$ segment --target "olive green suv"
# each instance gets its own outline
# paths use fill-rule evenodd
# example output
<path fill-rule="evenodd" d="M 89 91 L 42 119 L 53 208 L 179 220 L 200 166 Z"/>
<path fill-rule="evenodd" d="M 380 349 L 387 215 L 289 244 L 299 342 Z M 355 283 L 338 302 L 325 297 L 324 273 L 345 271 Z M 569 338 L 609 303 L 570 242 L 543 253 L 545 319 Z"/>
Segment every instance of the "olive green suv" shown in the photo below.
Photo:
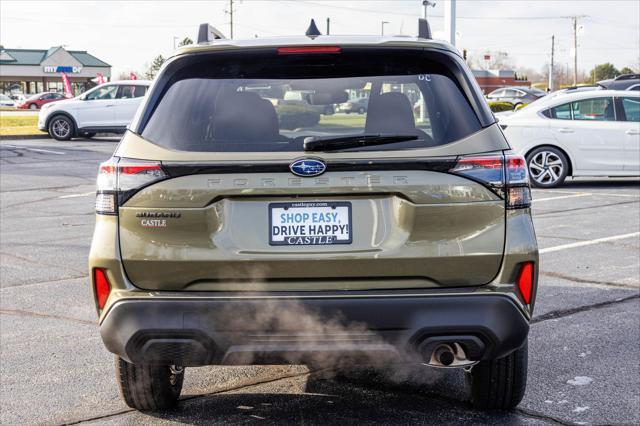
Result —
<path fill-rule="evenodd" d="M 186 366 L 292 363 L 340 366 L 415 362 L 436 367 L 463 368 L 469 380 L 473 405 L 485 408 L 511 408 L 522 400 L 527 377 L 527 337 L 537 288 L 538 250 L 530 210 L 530 188 L 524 159 L 513 154 L 464 61 L 450 44 L 431 39 L 423 21 L 420 37 L 324 37 L 311 28 L 306 37 L 229 40 L 204 24 L 197 45 L 184 47 L 165 63 L 111 159 L 100 165 L 97 184 L 96 223 L 89 263 L 102 340 L 116 356 L 116 370 L 125 402 L 140 410 L 163 409 L 178 403 Z M 366 97 L 366 112 L 358 115 L 333 112 L 335 105 Z M 309 105 L 280 102 L 291 91 L 305 92 Z"/>

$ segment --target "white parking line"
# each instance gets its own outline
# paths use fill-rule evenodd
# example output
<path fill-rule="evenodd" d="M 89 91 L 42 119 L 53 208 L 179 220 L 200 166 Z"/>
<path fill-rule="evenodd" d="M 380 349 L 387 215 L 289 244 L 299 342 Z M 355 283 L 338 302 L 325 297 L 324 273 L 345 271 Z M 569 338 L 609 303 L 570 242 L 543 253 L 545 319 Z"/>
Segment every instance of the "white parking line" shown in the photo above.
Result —
<path fill-rule="evenodd" d="M 51 150 L 35 148 L 29 148 L 25 147 L 21 149 L 24 149 L 30 151 L 38 152 L 47 153 L 58 155 L 65 155 L 65 153 Z"/>
<path fill-rule="evenodd" d="M 640 232 L 632 232 L 634 233 L 623 234 L 615 236 L 607 237 L 591 240 L 572 243 L 557 246 L 541 249 L 539 251 L 540 254 L 548 253 L 562 250 L 592 245 L 598 244 L 604 242 L 619 240 L 624 239 L 640 236 Z"/>
<path fill-rule="evenodd" d="M 60 199 L 74 198 L 78 197 L 82 197 L 91 195 L 95 194 L 95 190 L 90 192 L 78 194 L 73 194 L 61 196 L 57 197 Z"/>
<path fill-rule="evenodd" d="M 594 195 L 591 193 L 576 193 L 576 194 L 554 197 L 541 198 L 539 199 L 533 198 L 532 202 L 538 202 L 552 200 L 562 199 L 580 197 Z"/>
<path fill-rule="evenodd" d="M 45 149 L 20 146 L 11 145 L 7 144 L 3 144 L 2 147 L 10 149 L 18 149 L 31 151 L 36 152 L 49 153 L 57 155 L 66 155 L 66 153 L 62 152 Z"/>

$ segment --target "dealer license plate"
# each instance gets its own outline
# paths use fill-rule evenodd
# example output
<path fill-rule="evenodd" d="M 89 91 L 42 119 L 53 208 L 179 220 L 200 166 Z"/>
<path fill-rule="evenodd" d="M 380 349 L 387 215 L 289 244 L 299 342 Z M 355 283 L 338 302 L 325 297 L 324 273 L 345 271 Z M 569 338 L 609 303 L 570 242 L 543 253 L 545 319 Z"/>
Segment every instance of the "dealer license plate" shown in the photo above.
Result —
<path fill-rule="evenodd" d="M 352 207 L 350 202 L 294 202 L 290 203 L 269 203 L 269 245 L 321 245 L 348 244 L 352 243 L 351 211 Z"/>

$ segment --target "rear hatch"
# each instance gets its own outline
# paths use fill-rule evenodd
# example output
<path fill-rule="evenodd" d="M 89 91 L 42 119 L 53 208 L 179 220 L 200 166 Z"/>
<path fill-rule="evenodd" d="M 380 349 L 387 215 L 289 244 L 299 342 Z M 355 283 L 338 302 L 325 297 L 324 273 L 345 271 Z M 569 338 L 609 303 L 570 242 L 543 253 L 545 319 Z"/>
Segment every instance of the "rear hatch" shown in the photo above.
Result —
<path fill-rule="evenodd" d="M 125 136 L 110 164 L 117 173 L 121 256 L 126 274 L 134 285 L 149 290 L 232 291 L 295 291 L 393 289 L 476 286 L 490 282 L 500 268 L 504 247 L 506 198 L 504 149 L 509 147 L 482 103 L 464 65 L 451 53 L 401 49 L 334 48 L 325 52 L 275 49 L 247 53 L 229 52 L 174 59 L 164 70 L 131 132 Z M 319 106 L 332 106 L 359 97 L 368 97 L 367 113 L 360 115 L 321 113 Z M 288 91 L 305 91 L 313 106 L 279 104 Z"/>

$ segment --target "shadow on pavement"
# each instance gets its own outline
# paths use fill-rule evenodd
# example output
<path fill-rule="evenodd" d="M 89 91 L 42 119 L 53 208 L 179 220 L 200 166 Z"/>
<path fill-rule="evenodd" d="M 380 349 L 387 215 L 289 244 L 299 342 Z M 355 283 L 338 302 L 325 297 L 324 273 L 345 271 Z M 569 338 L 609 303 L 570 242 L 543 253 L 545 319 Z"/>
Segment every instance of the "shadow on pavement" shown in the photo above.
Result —
<path fill-rule="evenodd" d="M 458 371 L 433 374 L 429 373 L 416 376 L 390 376 L 369 371 L 362 371 L 337 378 L 312 376 L 308 379 L 303 393 L 297 393 L 294 385 L 286 384 L 284 393 L 281 385 L 260 385 L 260 392 L 256 387 L 247 392 L 217 394 L 188 398 L 182 401 L 177 409 L 160 413 L 135 413 L 134 416 L 150 416 L 169 421 L 195 425 L 216 424 L 235 424 L 256 421 L 269 424 L 362 424 L 371 423 L 394 424 L 438 423 L 455 424 L 464 423 L 497 425 L 522 423 L 522 416 L 514 412 L 485 412 L 473 410 L 467 402 L 462 374 Z M 286 392 L 286 386 L 292 386 L 290 393 Z M 429 383 L 420 383 L 423 379 Z M 145 421 L 139 417 L 135 420 Z"/>

